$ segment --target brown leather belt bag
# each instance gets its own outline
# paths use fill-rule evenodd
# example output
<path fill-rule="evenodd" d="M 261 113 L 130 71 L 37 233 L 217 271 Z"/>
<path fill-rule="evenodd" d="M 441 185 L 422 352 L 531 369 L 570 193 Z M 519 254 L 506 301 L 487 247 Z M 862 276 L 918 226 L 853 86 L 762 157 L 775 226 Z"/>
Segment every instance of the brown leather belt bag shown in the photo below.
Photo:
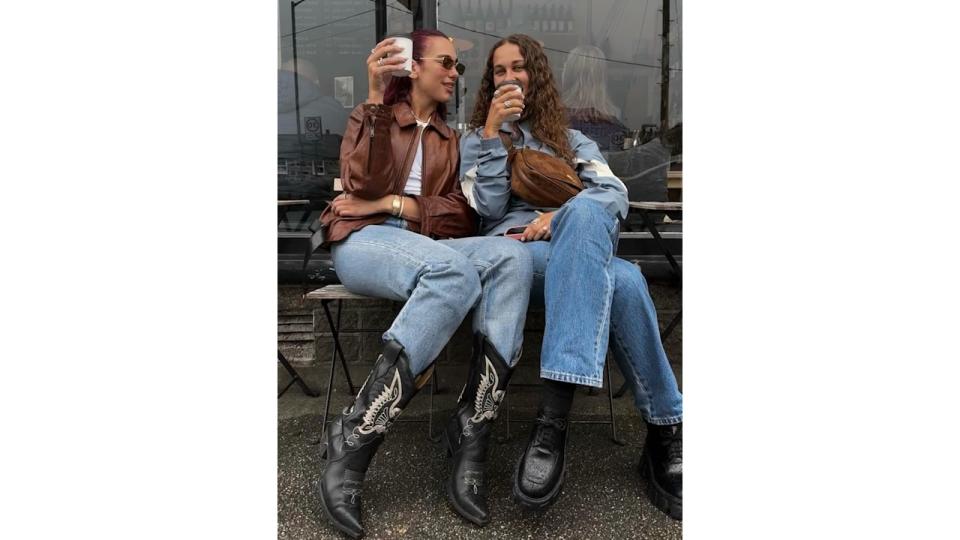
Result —
<path fill-rule="evenodd" d="M 518 197 L 534 206 L 546 208 L 556 208 L 561 206 L 568 200 L 583 190 L 583 184 L 574 170 L 562 159 L 543 152 L 527 148 L 515 149 L 509 136 L 501 131 L 500 136 L 508 152 L 508 165 L 511 170 L 511 190 Z"/>

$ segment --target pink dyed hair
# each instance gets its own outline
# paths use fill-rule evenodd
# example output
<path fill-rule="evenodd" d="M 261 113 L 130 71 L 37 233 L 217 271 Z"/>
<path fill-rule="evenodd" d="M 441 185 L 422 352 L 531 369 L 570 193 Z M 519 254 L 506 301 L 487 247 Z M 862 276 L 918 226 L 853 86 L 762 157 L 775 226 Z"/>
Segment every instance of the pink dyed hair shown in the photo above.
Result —
<path fill-rule="evenodd" d="M 412 85 L 412 80 L 408 77 L 392 77 L 385 90 L 383 100 L 385 105 L 392 105 L 399 102 L 403 102 L 410 103 L 410 96 Z M 425 50 L 428 39 L 432 37 L 440 37 L 450 39 L 447 35 L 440 31 L 431 29 L 420 29 L 412 32 L 410 36 L 413 43 L 413 49 L 412 53 L 414 58 L 420 58 Z M 445 120 L 447 111 L 446 103 L 438 103 L 435 114 L 440 116 L 441 121 Z"/>

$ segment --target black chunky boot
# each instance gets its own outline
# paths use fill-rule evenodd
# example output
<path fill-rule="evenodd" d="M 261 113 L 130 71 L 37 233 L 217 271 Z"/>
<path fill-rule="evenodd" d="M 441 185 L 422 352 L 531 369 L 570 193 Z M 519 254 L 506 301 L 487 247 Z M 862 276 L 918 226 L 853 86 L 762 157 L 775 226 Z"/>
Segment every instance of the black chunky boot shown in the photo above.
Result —
<path fill-rule="evenodd" d="M 647 480 L 647 494 L 654 505 L 675 520 L 682 520 L 682 422 L 681 424 L 662 426 L 648 424 L 648 431 L 639 466 L 640 475 Z"/>
<path fill-rule="evenodd" d="M 533 509 L 542 509 L 553 503 L 561 492 L 566 470 L 566 462 L 567 420 L 577 386 L 575 384 L 543 379 L 543 392 L 536 422 L 524 451 L 516 467 L 513 485 L 513 497 L 520 505 Z"/>
<path fill-rule="evenodd" d="M 512 370 L 482 333 L 475 332 L 471 366 L 467 382 L 458 400 L 457 408 L 448 422 L 443 434 L 448 454 L 453 458 L 453 471 L 447 483 L 447 496 L 453 507 L 464 518 L 481 527 L 489 522 L 489 513 L 487 503 L 487 487 L 484 477 L 488 445 L 498 407 L 503 398 Z"/>
<path fill-rule="evenodd" d="M 553 503 L 561 492 L 566 468 L 567 414 L 541 406 L 533 429 L 523 454 L 517 464 L 513 484 L 513 496 L 518 503 L 530 509 L 542 509 Z"/>
<path fill-rule="evenodd" d="M 382 441 L 385 432 L 421 385 L 411 375 L 408 360 L 402 352 L 402 346 L 395 341 L 388 341 L 359 392 L 353 405 L 332 421 L 326 430 L 325 436 L 327 465 L 317 486 L 322 508 L 335 527 L 353 538 L 360 538 L 364 533 L 361 518 L 361 497 L 363 480 L 369 464 Z M 426 379 L 433 370 L 427 370 L 421 379 Z"/>

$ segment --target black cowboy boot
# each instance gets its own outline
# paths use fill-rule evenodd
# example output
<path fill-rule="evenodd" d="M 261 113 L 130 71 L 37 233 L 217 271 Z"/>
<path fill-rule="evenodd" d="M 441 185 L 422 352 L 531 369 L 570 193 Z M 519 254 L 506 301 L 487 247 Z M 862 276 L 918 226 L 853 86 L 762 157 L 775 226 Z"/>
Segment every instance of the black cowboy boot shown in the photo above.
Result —
<path fill-rule="evenodd" d="M 681 424 L 662 426 L 648 424 L 648 430 L 644 448 L 639 466 L 640 475 L 647 480 L 647 494 L 653 504 L 674 519 L 682 521 L 682 422 Z"/>
<path fill-rule="evenodd" d="M 513 488 L 514 499 L 520 504 L 530 509 L 542 509 L 553 503 L 560 494 L 565 474 L 566 464 L 565 454 L 567 437 L 567 414 L 552 409 L 541 405 L 534 428 L 531 434 L 524 452 L 517 465 L 514 477 Z"/>
<path fill-rule="evenodd" d="M 353 538 L 360 538 L 364 532 L 361 520 L 361 496 L 363 480 L 370 462 L 383 439 L 385 432 L 419 388 L 411 375 L 408 360 L 402 352 L 402 346 L 395 341 L 388 341 L 359 392 L 353 405 L 332 421 L 326 430 L 325 436 L 327 465 L 318 484 L 319 497 L 324 511 L 336 528 Z M 429 376 L 430 370 L 424 373 Z"/>
<path fill-rule="evenodd" d="M 447 496 L 453 507 L 460 515 L 477 525 L 482 526 L 490 522 L 487 501 L 487 488 L 484 475 L 489 439 L 493 428 L 492 423 L 496 417 L 498 407 L 503 398 L 512 370 L 482 333 L 478 332 L 474 336 L 474 342 L 470 373 L 459 398 L 457 408 L 448 422 L 443 434 L 448 453 L 453 459 L 453 470 L 447 484 Z"/>

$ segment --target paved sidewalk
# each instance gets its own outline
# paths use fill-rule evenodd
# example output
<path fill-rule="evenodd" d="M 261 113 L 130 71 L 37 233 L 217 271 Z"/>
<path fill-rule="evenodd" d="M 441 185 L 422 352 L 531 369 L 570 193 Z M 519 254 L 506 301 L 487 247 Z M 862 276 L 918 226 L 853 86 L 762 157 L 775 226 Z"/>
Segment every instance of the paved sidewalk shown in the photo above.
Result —
<path fill-rule="evenodd" d="M 618 432 L 628 445 L 619 447 L 610 440 L 610 426 L 572 424 L 568 449 L 569 469 L 563 493 L 553 506 L 540 513 L 525 510 L 511 501 L 511 480 L 517 459 L 526 441 L 539 394 L 538 388 L 511 387 L 508 402 L 513 420 L 510 439 L 492 445 L 488 473 L 492 522 L 482 529 L 463 520 L 449 507 L 443 490 L 450 465 L 440 444 L 427 440 L 427 422 L 395 423 L 370 467 L 365 481 L 363 518 L 368 538 L 566 538 L 570 539 L 603 538 L 682 539 L 682 524 L 668 518 L 647 501 L 636 467 L 646 426 L 631 405 L 630 395 L 614 401 Z M 292 540 L 330 538 L 344 538 L 329 524 L 320 510 L 311 486 L 323 470 L 319 445 L 313 443 L 319 439 L 324 398 L 306 398 L 294 386 L 278 403 L 278 538 Z M 464 375 L 454 365 L 441 373 L 441 392 L 435 396 L 434 430 L 438 430 L 454 405 Z M 607 419 L 607 389 L 593 397 L 579 390 L 574 405 L 574 419 Z M 401 418 L 427 420 L 429 393 L 424 389 L 412 402 Z M 301 368 L 301 372 L 313 387 L 324 392 L 326 368 Z M 339 377 L 333 393 L 331 411 L 339 411 L 349 400 L 345 382 Z M 506 433 L 502 408 L 495 436 L 502 439 Z M 362 381 L 363 364 L 350 367 L 357 385 Z M 524 374 L 522 382 L 535 382 L 535 376 Z M 620 380 L 615 375 L 613 388 L 618 388 Z M 282 372 L 279 379 L 283 384 L 288 377 Z"/>

